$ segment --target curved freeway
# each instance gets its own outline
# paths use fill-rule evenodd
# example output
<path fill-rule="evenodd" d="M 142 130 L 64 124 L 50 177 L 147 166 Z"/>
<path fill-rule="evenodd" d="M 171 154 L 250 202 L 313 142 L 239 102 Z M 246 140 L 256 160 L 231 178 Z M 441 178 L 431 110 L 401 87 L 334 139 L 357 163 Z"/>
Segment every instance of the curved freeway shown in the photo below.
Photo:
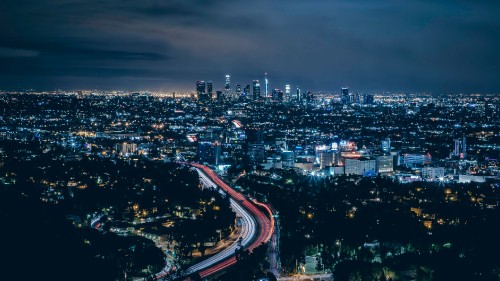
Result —
<path fill-rule="evenodd" d="M 219 178 L 219 176 L 209 168 L 203 165 L 194 163 L 190 163 L 191 166 L 195 167 L 200 177 L 200 181 L 207 187 L 214 188 L 218 188 L 220 193 L 224 195 L 230 196 L 230 203 L 232 208 L 242 220 L 242 230 L 238 239 L 230 246 L 209 258 L 188 268 L 183 276 L 198 272 L 201 278 L 205 278 L 219 272 L 236 263 L 235 250 L 240 247 L 239 241 L 241 238 L 241 247 L 251 252 L 259 246 L 266 243 L 270 240 L 274 230 L 274 219 L 271 211 L 266 205 L 256 202 L 252 203 L 245 197 L 241 194 L 235 191 Z M 156 279 L 160 279 L 169 275 L 166 269 L 156 275 Z M 258 208 L 253 204 L 257 204 L 261 207 L 264 208 L 269 216 L 269 218 Z"/>
<path fill-rule="evenodd" d="M 232 199 L 230 199 L 232 208 L 237 214 L 241 215 L 242 221 L 242 231 L 240 235 L 241 239 L 241 245 L 244 247 L 248 245 L 254 237 L 256 232 L 256 223 L 252 216 L 244 209 Z M 185 271 L 187 275 L 201 270 L 209 267 L 213 264 L 219 261 L 227 258 L 235 254 L 235 250 L 239 247 L 239 243 L 235 242 L 230 246 L 213 256 L 199 263 L 192 266 Z"/>
<path fill-rule="evenodd" d="M 242 210 L 251 216 L 251 220 L 256 222 L 252 235 L 248 235 L 248 240 L 243 241 L 242 246 L 247 250 L 252 251 L 259 246 L 269 241 L 274 230 L 274 224 L 271 210 L 265 205 L 261 206 L 269 213 L 269 219 L 266 215 L 244 196 L 234 190 L 221 180 L 218 175 L 209 168 L 200 164 L 193 163 L 192 166 L 195 167 L 203 178 L 207 177 L 231 198 L 231 202 L 235 203 L 237 209 Z M 203 261 L 200 263 L 204 263 L 204 267 L 198 267 L 199 264 L 192 266 L 197 268 L 193 272 L 200 270 L 199 273 L 201 278 L 205 278 L 223 270 L 236 263 L 235 250 L 237 248 L 232 248 L 232 253 L 229 253 L 219 256 L 222 252 L 212 257 L 213 259 L 207 262 Z M 258 229 L 258 233 L 255 233 Z"/>

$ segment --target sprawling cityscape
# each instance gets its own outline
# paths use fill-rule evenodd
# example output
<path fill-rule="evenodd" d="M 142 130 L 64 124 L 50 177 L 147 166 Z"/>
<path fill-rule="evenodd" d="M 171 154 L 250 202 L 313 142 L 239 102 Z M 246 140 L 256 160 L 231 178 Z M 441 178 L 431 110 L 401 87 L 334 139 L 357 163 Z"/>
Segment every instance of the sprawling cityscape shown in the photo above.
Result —
<path fill-rule="evenodd" d="M 24 200 L 44 210 L 34 216 L 50 216 L 44 212 L 55 212 L 72 225 L 56 226 L 59 232 L 77 232 L 79 241 L 66 241 L 69 247 L 80 247 L 82 262 L 102 266 L 98 274 L 122 280 L 169 280 L 189 278 L 219 278 L 223 280 L 291 279 L 287 276 L 313 275 L 326 280 L 333 274 L 338 281 L 342 275 L 370 275 L 382 280 L 433 280 L 444 275 L 455 279 L 468 274 L 471 281 L 476 275 L 498 276 L 499 265 L 491 258 L 498 249 L 500 189 L 500 99 L 497 95 L 391 94 L 361 95 L 345 86 L 336 93 L 315 93 L 284 85 L 285 90 L 269 89 L 267 76 L 261 86 L 258 80 L 244 86 L 232 84 L 227 74 L 223 90 L 214 91 L 213 82 L 196 81 L 192 93 L 106 92 L 93 91 L 57 92 L 3 92 L 0 97 L 2 112 L 0 131 L 2 199 L 14 196 L 18 201 L 3 202 L 4 221 L 17 217 Z M 39 229 L 54 228 L 42 220 L 37 222 Z M 25 237 L 33 242 L 42 238 Z"/>
<path fill-rule="evenodd" d="M 299 281 L 500 281 L 500 40 L 500 2 L 490 1 L 303 1 L 297 0 L 211 1 L 5 0 L 0 5 L 0 162 L 1 280 L 100 281 Z"/>

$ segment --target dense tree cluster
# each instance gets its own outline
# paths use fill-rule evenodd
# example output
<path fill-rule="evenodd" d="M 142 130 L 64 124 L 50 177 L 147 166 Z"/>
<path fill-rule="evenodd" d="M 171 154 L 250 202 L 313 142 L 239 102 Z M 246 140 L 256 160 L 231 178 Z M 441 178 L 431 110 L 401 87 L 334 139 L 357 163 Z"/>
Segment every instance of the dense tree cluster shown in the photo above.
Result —
<path fill-rule="evenodd" d="M 164 263 L 164 255 L 150 240 L 140 237 L 120 237 L 111 233 L 101 234 L 91 228 L 79 229 L 74 227 L 66 218 L 63 211 L 60 207 L 46 204 L 10 188 L 2 187 L 0 191 L 0 217 L 5 228 L 2 232 L 2 274 L 6 280 L 125 280 L 126 276 L 136 276 L 160 270 Z"/>
<path fill-rule="evenodd" d="M 487 204 L 479 204 L 478 199 L 495 202 L 500 194 L 494 184 L 454 184 L 445 186 L 434 183 L 401 184 L 389 178 L 381 177 L 365 178 L 349 176 L 319 178 L 312 176 L 301 176 L 287 170 L 274 180 L 256 175 L 248 175 L 239 179 L 238 185 L 261 200 L 268 200 L 279 212 L 281 228 L 281 260 L 284 269 L 289 272 L 295 272 L 297 262 L 304 263 L 305 252 L 314 255 L 318 254 L 318 270 L 329 269 L 341 272 L 351 268 L 359 268 L 360 264 L 341 267 L 346 262 L 373 263 L 373 270 L 359 273 L 361 279 L 349 279 L 350 269 L 347 279 L 343 279 L 336 275 L 335 280 L 375 280 L 365 276 L 374 274 L 381 278 L 382 267 L 392 272 L 409 268 L 423 276 L 430 276 L 431 280 L 454 280 L 449 276 L 469 276 L 471 280 L 494 280 L 500 266 L 494 254 L 500 247 L 496 237 L 500 237 L 500 214 L 497 208 L 486 208 Z M 453 268 L 450 263 L 462 264 L 461 268 Z M 426 270 L 419 271 L 420 266 Z"/>
<path fill-rule="evenodd" d="M 59 278 L 53 268 L 63 268 L 61 272 L 81 271 L 88 267 L 96 269 L 96 274 L 106 280 L 123 279 L 135 276 L 146 276 L 159 271 L 165 264 L 165 255 L 152 241 L 139 237 L 120 237 L 111 232 L 111 228 L 131 229 L 166 237 L 174 242 L 177 262 L 187 265 L 192 262 L 192 251 L 198 251 L 204 254 L 206 242 L 216 242 L 227 235 L 235 222 L 235 214 L 231 211 L 228 198 L 224 198 L 214 190 L 201 188 L 196 172 L 185 166 L 173 163 L 156 162 L 138 158 L 128 161 L 82 154 L 77 157 L 62 157 L 64 152 L 59 149 L 44 151 L 43 146 L 36 142 L 18 143 L 2 141 L 3 156 L 0 167 L 3 183 L 0 188 L 3 193 L 1 197 L 9 204 L 1 206 L 7 211 L 2 213 L 9 228 L 13 245 L 20 244 L 21 249 L 11 248 L 8 253 L 14 255 L 28 251 L 36 251 L 37 258 L 45 260 L 40 267 L 53 281 Z M 33 262 L 23 262 L 15 268 L 31 267 Z M 26 240 L 37 244 L 32 248 L 23 248 Z M 51 247 L 58 260 L 49 261 Z M 80 257 L 74 263 L 64 257 Z M 96 217 L 101 217 L 98 224 L 90 225 Z M 19 263 L 20 259 L 13 259 L 13 263 Z"/>

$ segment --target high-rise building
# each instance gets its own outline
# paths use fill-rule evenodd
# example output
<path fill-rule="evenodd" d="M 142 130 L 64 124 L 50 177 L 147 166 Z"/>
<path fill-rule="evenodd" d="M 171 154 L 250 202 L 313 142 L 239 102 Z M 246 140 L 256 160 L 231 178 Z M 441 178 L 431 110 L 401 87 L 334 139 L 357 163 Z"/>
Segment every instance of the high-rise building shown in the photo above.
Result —
<path fill-rule="evenodd" d="M 320 169 L 325 169 L 323 168 L 334 166 L 334 165 L 336 162 L 336 152 L 332 150 L 322 150 L 317 152 L 317 157 L 319 161 L 320 167 Z"/>
<path fill-rule="evenodd" d="M 228 96 L 229 95 L 231 91 L 230 84 L 230 75 L 226 75 L 225 78 L 225 94 Z"/>
<path fill-rule="evenodd" d="M 219 90 L 220 91 L 216 91 L 216 97 L 217 101 L 221 102 L 224 98 L 223 92 Z"/>
<path fill-rule="evenodd" d="M 213 99 L 213 83 L 212 81 L 208 81 L 207 84 L 207 93 L 210 100 Z"/>
<path fill-rule="evenodd" d="M 297 102 L 301 102 L 301 91 L 299 86 L 297 84 L 296 91 L 296 98 Z"/>
<path fill-rule="evenodd" d="M 250 86 L 248 83 L 244 88 L 243 93 L 244 91 L 244 95 L 248 98 L 250 95 Z"/>
<path fill-rule="evenodd" d="M 206 93 L 205 92 L 205 88 L 206 86 L 205 81 L 200 80 L 196 82 L 196 90 L 198 95 Z"/>
<path fill-rule="evenodd" d="M 255 100 L 259 100 L 261 99 L 261 95 L 260 86 L 259 80 L 253 80 L 253 99 Z"/>
<path fill-rule="evenodd" d="M 465 159 L 466 157 L 466 148 L 467 150 L 466 140 L 465 136 L 459 139 L 454 139 L 454 145 L 453 156 L 458 157 L 462 158 L 460 159 Z"/>
<path fill-rule="evenodd" d="M 392 173 L 394 170 L 394 160 L 393 156 L 389 155 L 385 156 L 379 156 L 376 158 L 376 162 L 377 172 L 380 173 L 384 174 L 385 173 Z"/>
<path fill-rule="evenodd" d="M 272 100 L 278 102 L 283 102 L 283 91 L 280 89 L 274 89 L 272 92 Z"/>
<path fill-rule="evenodd" d="M 294 152 L 290 151 L 282 151 L 281 155 L 282 163 L 283 168 L 294 168 L 295 158 Z"/>
<path fill-rule="evenodd" d="M 349 101 L 349 88 L 345 87 L 342 87 L 341 92 L 341 101 L 343 104 L 347 104 Z"/>
<path fill-rule="evenodd" d="M 198 156 L 199 160 L 201 163 L 205 162 L 210 164 L 213 165 L 218 165 L 219 163 L 221 152 L 221 147 L 219 143 L 210 141 L 200 141 L 198 145 Z"/>
<path fill-rule="evenodd" d="M 373 104 L 374 102 L 374 96 L 370 94 L 369 95 L 365 95 L 364 102 L 366 104 Z"/>
<path fill-rule="evenodd" d="M 196 93 L 199 99 L 203 100 L 207 98 L 206 93 L 206 85 L 205 81 L 200 80 L 196 82 Z"/>
<path fill-rule="evenodd" d="M 241 95 L 241 86 L 242 85 L 238 84 L 236 86 L 236 93 L 237 97 L 240 97 Z"/>
<path fill-rule="evenodd" d="M 375 175 L 376 167 L 376 160 L 375 160 L 368 158 L 362 158 L 356 159 L 346 158 L 345 161 L 345 174 L 349 175 L 352 174 L 364 176 L 368 176 Z"/>
<path fill-rule="evenodd" d="M 268 94 L 268 86 L 269 82 L 267 77 L 267 73 L 265 73 L 265 96 L 263 96 L 267 99 L 269 97 Z"/>
<path fill-rule="evenodd" d="M 462 159 L 466 159 L 467 153 L 466 151 L 467 149 L 466 139 L 465 136 L 463 136 L 462 141 L 462 153 L 461 157 Z"/>
<path fill-rule="evenodd" d="M 264 143 L 264 129 L 257 126 L 248 126 L 245 128 L 246 140 L 249 143 L 253 143 L 260 144 Z"/>
<path fill-rule="evenodd" d="M 312 92 L 308 91 L 307 90 L 306 97 L 306 101 L 308 105 L 311 105 L 313 103 L 314 99 L 314 94 Z"/>
<path fill-rule="evenodd" d="M 354 102 L 358 104 L 362 103 L 361 102 L 361 95 L 358 93 L 357 92 L 354 96 Z"/>
<path fill-rule="evenodd" d="M 454 145 L 453 156 L 459 157 L 458 156 L 460 155 L 461 145 L 461 140 L 459 139 L 454 139 Z"/>
<path fill-rule="evenodd" d="M 391 151 L 391 142 L 390 138 L 385 138 L 381 143 L 381 148 L 384 155 L 390 155 Z"/>
<path fill-rule="evenodd" d="M 285 87 L 285 98 L 287 102 L 290 102 L 291 100 L 291 88 L 289 84 L 286 84 Z"/>
<path fill-rule="evenodd" d="M 248 146 L 248 150 L 247 154 L 248 158 L 248 162 L 253 165 L 263 163 L 265 160 L 265 149 L 263 144 L 249 144 Z"/>

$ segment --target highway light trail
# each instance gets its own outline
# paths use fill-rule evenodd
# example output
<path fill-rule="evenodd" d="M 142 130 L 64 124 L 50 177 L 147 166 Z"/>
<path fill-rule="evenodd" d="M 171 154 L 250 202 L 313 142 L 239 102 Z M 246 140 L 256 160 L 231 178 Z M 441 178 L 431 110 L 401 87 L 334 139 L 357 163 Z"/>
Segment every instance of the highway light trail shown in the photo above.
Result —
<path fill-rule="evenodd" d="M 201 164 L 191 163 L 196 169 L 200 176 L 200 180 L 206 187 L 213 188 L 219 188 L 219 192 L 225 196 L 230 196 L 230 203 L 232 208 L 242 220 L 242 230 L 240 234 L 242 248 L 251 252 L 259 246 L 266 243 L 270 240 L 274 230 L 274 219 L 271 211 L 267 205 L 256 202 L 251 202 L 241 194 L 237 192 L 220 179 L 218 175 L 209 168 Z M 237 250 L 240 246 L 237 239 L 233 244 L 215 255 L 192 266 L 187 269 L 184 274 L 186 276 L 198 272 L 201 278 L 205 278 L 209 276 L 217 273 L 229 267 L 237 262 L 235 255 Z M 168 271 L 164 270 L 156 275 L 157 280 L 169 275 Z M 254 205 L 259 206 L 265 210 L 269 217 L 268 217 Z"/>
<path fill-rule="evenodd" d="M 193 163 L 191 165 L 202 171 L 204 175 L 208 176 L 212 182 L 214 182 L 218 187 L 226 192 L 237 205 L 248 213 L 256 223 L 254 231 L 258 231 L 259 232 L 254 234 L 248 246 L 244 243 L 241 243 L 245 249 L 251 252 L 259 246 L 268 242 L 269 241 L 274 229 L 272 214 L 269 213 L 269 218 L 251 202 L 242 195 L 234 190 L 221 180 L 218 175 L 209 168 L 200 164 Z M 201 278 L 205 278 L 223 270 L 236 263 L 236 259 L 234 249 L 231 256 L 213 260 L 209 266 L 199 272 Z M 268 212 L 270 212 L 269 208 L 264 205 L 260 205 Z"/>

